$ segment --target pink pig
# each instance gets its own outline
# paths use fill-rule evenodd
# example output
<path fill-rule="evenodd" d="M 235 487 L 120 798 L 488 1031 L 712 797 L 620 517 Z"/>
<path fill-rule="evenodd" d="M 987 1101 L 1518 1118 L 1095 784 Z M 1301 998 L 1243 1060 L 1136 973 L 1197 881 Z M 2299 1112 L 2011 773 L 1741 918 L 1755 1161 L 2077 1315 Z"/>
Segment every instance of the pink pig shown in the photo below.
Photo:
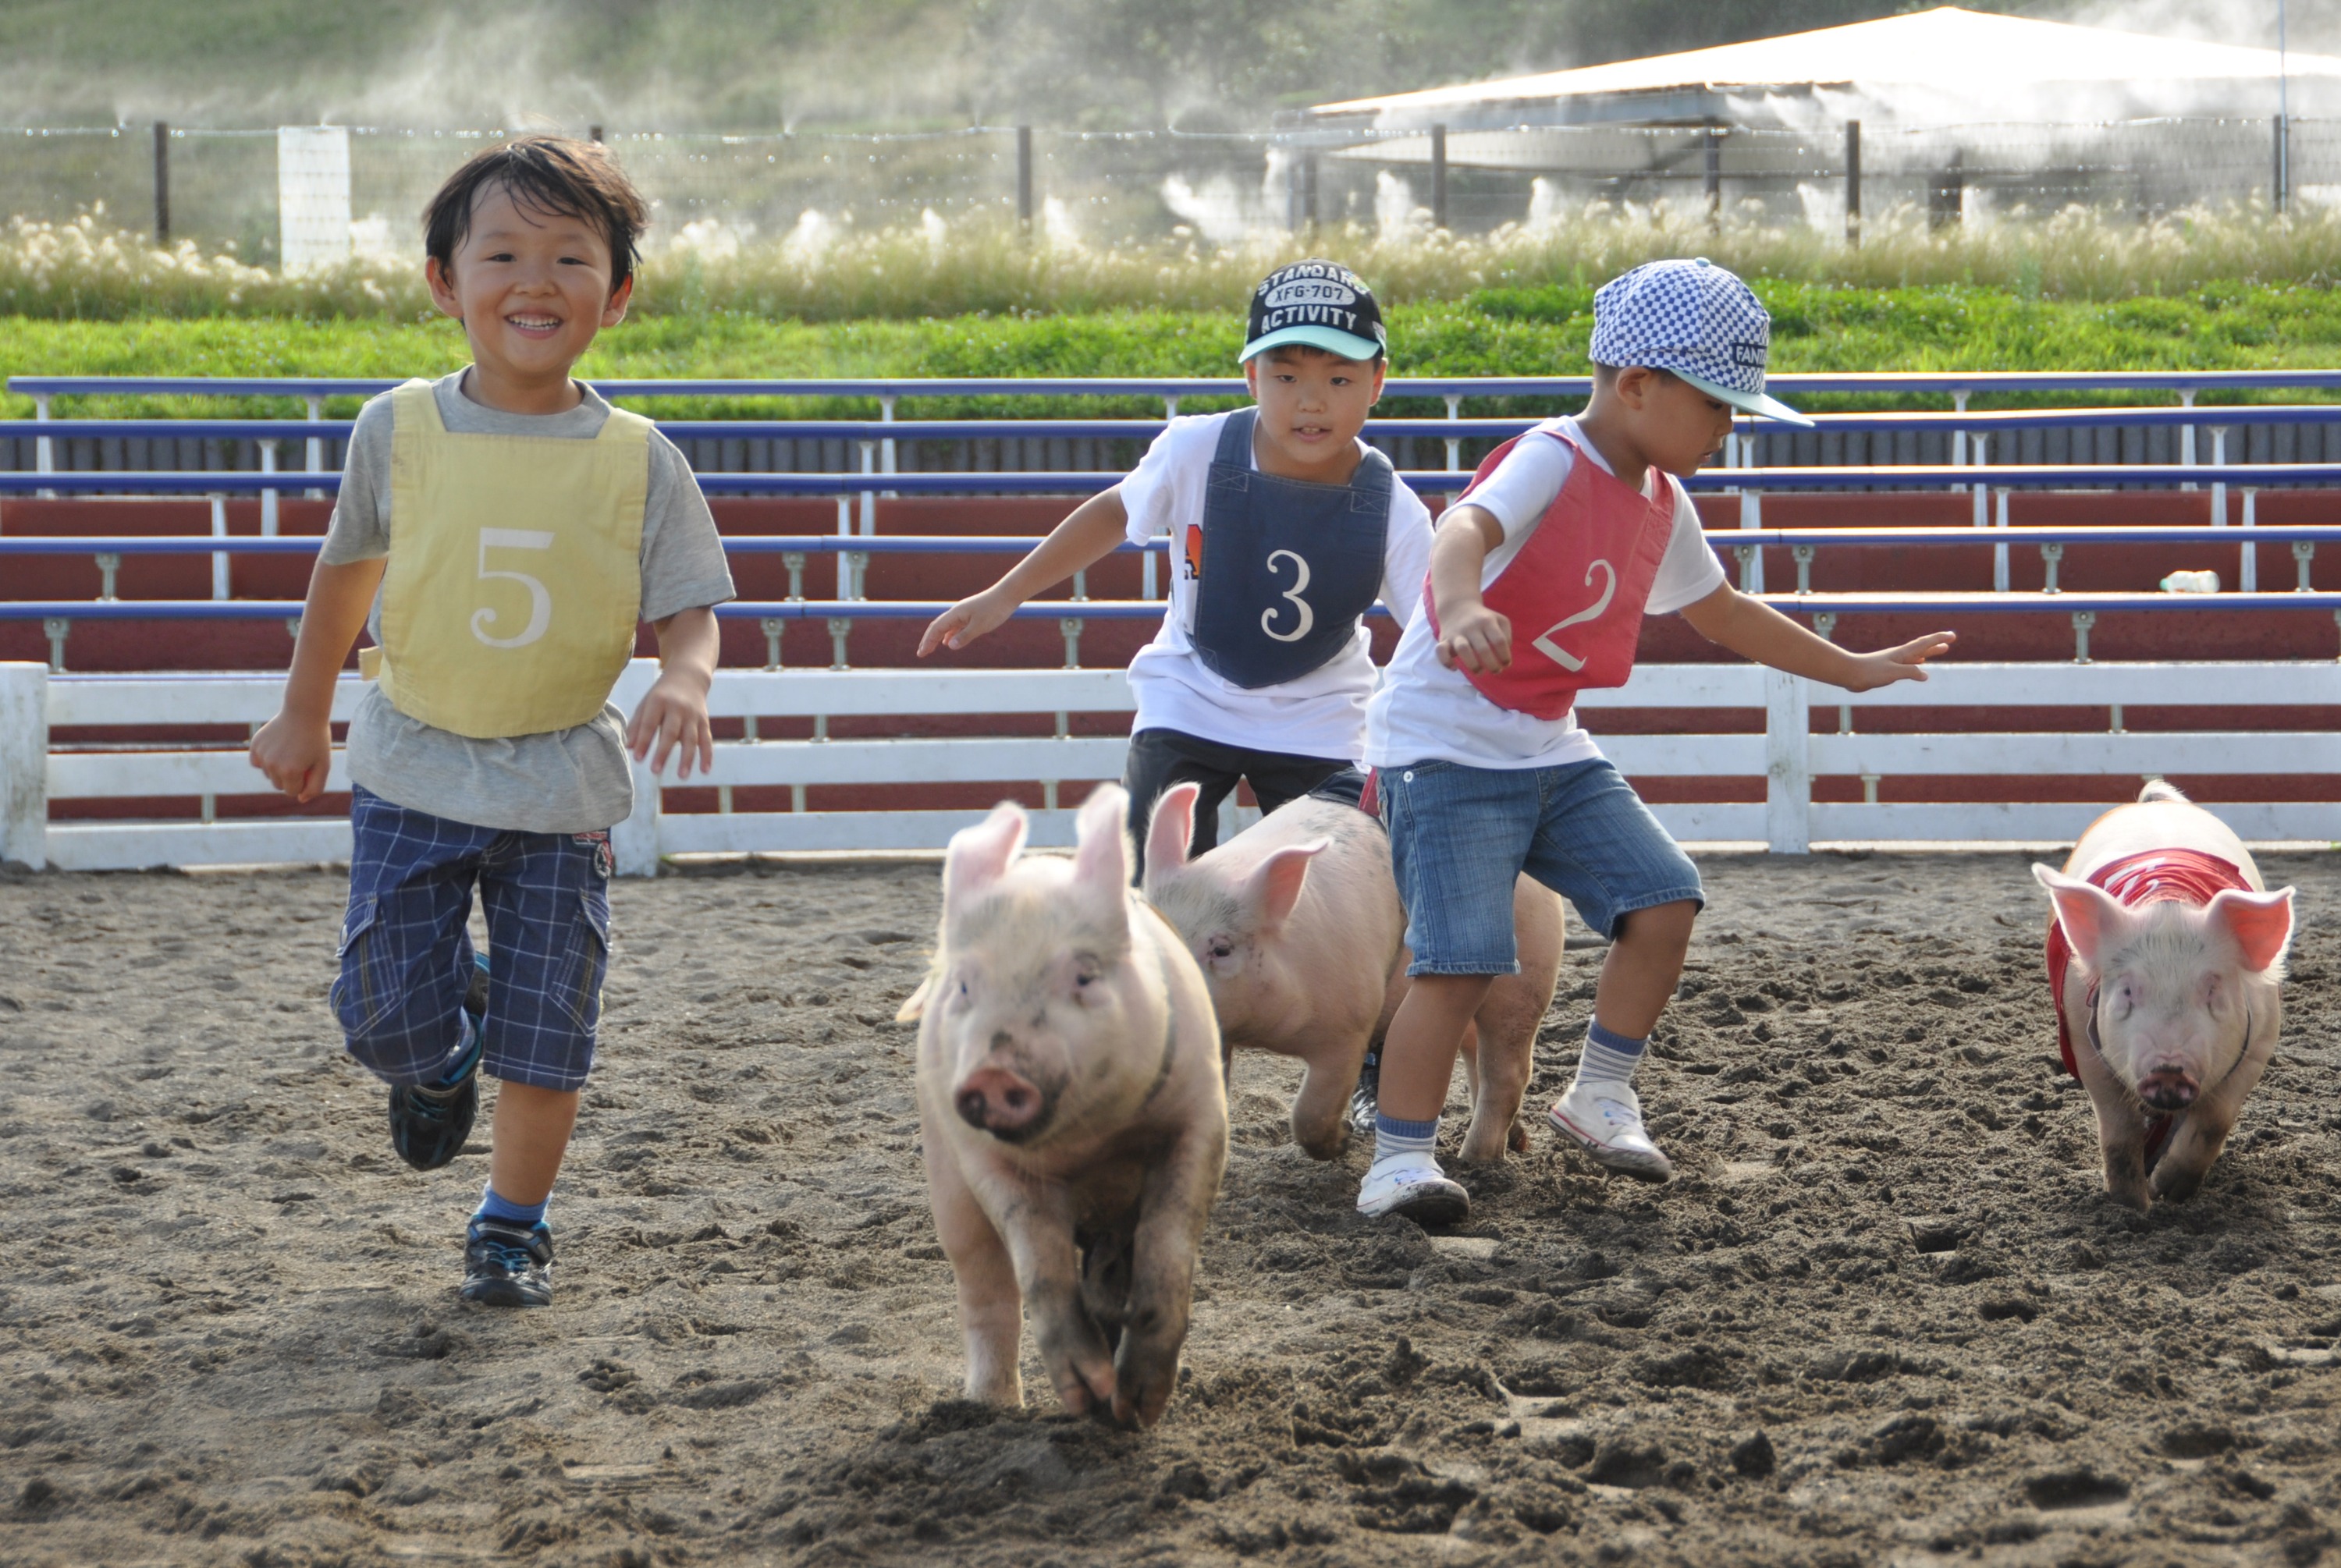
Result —
<path fill-rule="evenodd" d="M 1020 1305 L 1030 1307 L 1040 1356 L 1067 1410 L 1149 1424 L 1160 1418 L 1173 1386 L 1187 1331 L 1198 1243 L 1222 1174 L 1228 1136 L 1219 1034 L 1202 978 L 1174 933 L 1131 891 L 1125 793 L 1108 784 L 1078 812 L 1075 857 L 1018 858 L 1027 827 L 1023 810 L 1009 803 L 952 838 L 946 857 L 939 945 L 931 974 L 899 1015 L 921 1019 L 916 1084 L 933 1216 L 956 1276 L 971 1398 L 1021 1406 Z"/>
<path fill-rule="evenodd" d="M 2268 893 L 2249 852 L 2227 827 L 2167 783 L 2155 781 L 2132 803 L 2104 815 L 2085 832 L 2061 874 L 2037 864 L 2033 872 L 2053 898 L 2049 963 L 2064 1061 L 2087 1088 L 2097 1116 L 2107 1190 L 2117 1201 L 2143 1211 L 2157 1196 L 2184 1199 L 2197 1188 L 2272 1056 L 2280 1031 L 2282 961 L 2293 928 L 2292 888 Z"/>
<path fill-rule="evenodd" d="M 1226 1050 L 1250 1047 L 1300 1059 L 1307 1070 L 1290 1113 L 1295 1143 L 1313 1158 L 1330 1159 L 1340 1154 L 1350 1129 L 1345 1113 L 1364 1057 L 1406 993 L 1405 914 L 1395 886 L 1387 836 L 1377 819 L 1354 807 L 1310 797 L 1294 800 L 1200 858 L 1187 859 L 1198 787 L 1189 782 L 1164 792 L 1151 820 L 1143 880 L 1146 897 L 1186 939 L 1210 987 Z M 1461 1154 L 1468 1163 L 1493 1163 L 1528 1144 L 1518 1116 L 1530 1076 L 1535 1035 L 1553 996 L 1563 944 L 1562 912 L 1557 897 L 1524 876 L 1514 907 L 1522 973 L 1497 979 L 1465 1047 L 1474 1108 Z"/>

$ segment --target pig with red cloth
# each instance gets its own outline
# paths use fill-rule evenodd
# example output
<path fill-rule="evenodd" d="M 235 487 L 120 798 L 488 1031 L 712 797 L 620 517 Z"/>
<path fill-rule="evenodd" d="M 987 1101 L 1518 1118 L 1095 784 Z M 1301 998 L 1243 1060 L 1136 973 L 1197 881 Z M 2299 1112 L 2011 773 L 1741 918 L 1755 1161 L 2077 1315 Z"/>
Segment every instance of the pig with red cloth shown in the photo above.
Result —
<path fill-rule="evenodd" d="M 2233 830 L 2167 783 L 2148 782 L 2137 801 L 2105 815 L 2084 834 L 2061 873 L 2036 864 L 2033 871 L 2054 902 L 2047 954 L 2063 1064 L 2087 1087 L 2097 1112 L 2108 1194 L 2140 1211 L 2158 1197 L 2187 1198 L 2198 1187 L 2273 1055 L 2280 1030 L 2282 961 L 2293 930 L 2293 888 L 2268 891 L 2251 857 Z"/>

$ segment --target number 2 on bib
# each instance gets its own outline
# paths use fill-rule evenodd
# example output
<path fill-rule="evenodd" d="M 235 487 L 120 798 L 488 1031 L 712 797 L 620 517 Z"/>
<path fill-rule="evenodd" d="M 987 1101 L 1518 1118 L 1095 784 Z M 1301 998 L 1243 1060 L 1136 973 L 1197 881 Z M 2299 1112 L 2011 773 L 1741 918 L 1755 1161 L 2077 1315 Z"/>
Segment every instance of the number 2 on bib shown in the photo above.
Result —
<path fill-rule="evenodd" d="M 1569 652 L 1553 640 L 1556 634 L 1572 626 L 1598 620 L 1607 610 L 1614 597 L 1618 579 L 1616 571 L 1607 560 L 1596 559 L 1588 569 L 1584 584 L 1589 588 L 1598 571 L 1605 579 L 1599 597 L 1592 605 L 1558 622 L 1533 640 L 1532 646 L 1572 673 L 1584 670 L 1585 660 Z"/>
<path fill-rule="evenodd" d="M 1272 606 L 1263 611 L 1260 618 L 1261 630 L 1270 639 L 1282 642 L 1297 641 L 1309 634 L 1313 626 L 1313 610 L 1300 596 L 1310 584 L 1310 573 L 1307 561 L 1293 551 L 1280 549 L 1270 552 L 1266 560 L 1267 568 L 1273 574 L 1280 558 L 1290 560 L 1293 564 L 1297 578 L 1291 589 L 1281 593 L 1280 598 L 1292 605 L 1298 615 L 1298 624 L 1290 632 L 1279 632 L 1271 624 L 1278 613 L 1278 607 Z"/>
<path fill-rule="evenodd" d="M 489 628 L 503 621 L 502 612 L 488 605 L 474 610 L 469 622 L 476 640 L 491 648 L 515 649 L 541 640 L 549 628 L 552 608 L 550 593 L 539 579 L 520 571 L 490 569 L 487 555 L 491 549 L 549 551 L 554 543 L 554 534 L 548 531 L 483 528 L 479 531 L 477 580 L 511 580 L 524 585 L 530 597 L 530 617 L 518 635 L 503 639 L 490 634 Z"/>

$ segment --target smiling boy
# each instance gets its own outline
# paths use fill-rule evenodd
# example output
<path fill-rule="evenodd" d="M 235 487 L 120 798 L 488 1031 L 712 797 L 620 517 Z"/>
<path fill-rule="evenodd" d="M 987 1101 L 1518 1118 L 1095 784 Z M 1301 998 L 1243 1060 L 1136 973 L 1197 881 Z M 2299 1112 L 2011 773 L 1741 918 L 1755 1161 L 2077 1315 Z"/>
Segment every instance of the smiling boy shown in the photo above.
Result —
<path fill-rule="evenodd" d="M 1157 637 L 1134 657 L 1128 673 L 1137 708 L 1125 773 L 1132 830 L 1141 847 L 1155 800 L 1180 781 L 1200 785 L 1190 853 L 1216 845 L 1218 808 L 1240 779 L 1248 781 L 1264 811 L 1313 791 L 1357 801 L 1366 703 L 1376 680 L 1362 618 L 1379 596 L 1403 628 L 1416 617 L 1430 543 L 1429 511 L 1360 432 L 1384 384 L 1388 340 L 1374 297 L 1362 281 L 1337 263 L 1310 259 L 1277 269 L 1255 288 L 1241 358 L 1253 407 L 1171 421 L 1129 477 L 1081 506 L 993 586 L 952 606 L 926 629 L 918 653 L 961 648 L 1003 623 L 1025 600 L 1130 543 L 1170 534 L 1175 547 L 1169 609 Z"/>
<path fill-rule="evenodd" d="M 253 738 L 250 759 L 278 788 L 305 802 L 327 789 L 334 683 L 361 626 L 373 633 L 362 667 L 373 680 L 350 720 L 346 750 L 354 832 L 351 889 L 333 999 L 351 1055 L 387 1084 L 393 1146 L 416 1170 L 439 1168 L 461 1153 L 475 1116 L 480 1071 L 499 1078 L 486 1189 L 466 1231 L 463 1298 L 503 1306 L 549 1304 L 553 1255 L 544 1213 L 593 1060 L 609 940 L 610 828 L 633 809 L 628 751 L 657 770 L 679 749 L 682 775 L 712 760 L 705 700 L 718 652 L 713 607 L 732 596 L 720 539 L 685 458 L 643 418 L 614 409 L 570 373 L 599 331 L 624 318 L 646 204 L 600 145 L 530 134 L 482 152 L 443 184 L 425 213 L 426 279 L 437 307 L 463 323 L 473 363 L 434 382 L 415 381 L 365 403 L 353 427 L 339 500 L 308 590 L 280 712 Z M 628 723 L 608 700 L 645 619 L 655 627 L 662 670 Z M 475 884 L 487 917 L 490 956 L 476 958 L 466 929 Z"/>

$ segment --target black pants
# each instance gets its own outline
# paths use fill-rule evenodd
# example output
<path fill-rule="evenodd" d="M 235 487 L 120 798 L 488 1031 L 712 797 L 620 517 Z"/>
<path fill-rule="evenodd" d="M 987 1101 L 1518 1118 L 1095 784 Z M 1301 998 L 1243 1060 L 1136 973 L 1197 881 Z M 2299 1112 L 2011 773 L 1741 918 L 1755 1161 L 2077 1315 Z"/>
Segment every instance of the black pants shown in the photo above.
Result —
<path fill-rule="evenodd" d="M 1200 785 L 1190 848 L 1190 858 L 1217 847 L 1219 809 L 1240 779 L 1249 781 L 1264 814 L 1302 796 L 1320 793 L 1355 805 L 1364 776 L 1348 762 L 1225 745 L 1170 729 L 1141 729 L 1132 735 L 1122 781 L 1130 798 L 1130 825 L 1138 847 L 1138 875 L 1141 876 L 1149 822 L 1156 801 L 1173 785 L 1191 781 Z"/>

